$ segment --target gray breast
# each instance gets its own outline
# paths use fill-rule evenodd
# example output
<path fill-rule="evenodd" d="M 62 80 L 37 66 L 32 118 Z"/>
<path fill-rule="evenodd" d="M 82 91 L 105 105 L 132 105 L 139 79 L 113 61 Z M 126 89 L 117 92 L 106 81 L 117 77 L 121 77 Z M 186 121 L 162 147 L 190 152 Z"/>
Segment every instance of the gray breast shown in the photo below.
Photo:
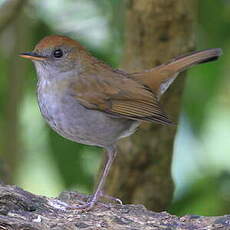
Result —
<path fill-rule="evenodd" d="M 66 138 L 83 144 L 100 146 L 104 147 L 109 146 L 113 144 L 119 139 L 123 137 L 131 135 L 135 131 L 139 124 L 139 122 L 128 119 L 120 118 L 116 118 L 112 117 L 106 113 L 95 110 L 90 110 L 81 105 L 76 99 L 69 95 L 56 94 L 53 92 L 48 92 L 41 89 L 41 86 L 38 91 L 38 96 L 39 106 L 42 114 L 45 119 L 52 128 L 61 135 Z"/>

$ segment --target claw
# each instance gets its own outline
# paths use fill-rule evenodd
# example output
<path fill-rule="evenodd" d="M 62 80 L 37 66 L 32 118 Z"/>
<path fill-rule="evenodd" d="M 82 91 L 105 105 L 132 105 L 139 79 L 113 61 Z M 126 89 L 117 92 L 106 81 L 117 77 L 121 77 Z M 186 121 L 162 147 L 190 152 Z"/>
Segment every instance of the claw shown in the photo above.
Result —
<path fill-rule="evenodd" d="M 102 197 L 108 200 L 113 201 L 121 205 L 123 205 L 123 203 L 120 199 L 106 194 L 102 191 L 100 193 L 100 197 Z"/>

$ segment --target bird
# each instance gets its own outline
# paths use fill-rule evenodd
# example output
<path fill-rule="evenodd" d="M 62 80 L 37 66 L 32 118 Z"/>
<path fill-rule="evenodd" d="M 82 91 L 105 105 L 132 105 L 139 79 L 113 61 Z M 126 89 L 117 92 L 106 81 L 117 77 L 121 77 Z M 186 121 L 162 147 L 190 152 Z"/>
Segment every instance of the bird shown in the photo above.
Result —
<path fill-rule="evenodd" d="M 189 53 L 172 59 L 165 63 L 151 69 L 133 73 L 129 73 L 118 69 L 114 69 L 108 65 L 94 57 L 78 42 L 68 37 L 60 35 L 50 35 L 45 37 L 37 44 L 32 52 L 25 52 L 20 54 L 21 57 L 29 59 L 34 63 L 37 75 L 38 82 L 37 87 L 37 95 L 38 103 L 42 116 L 52 129 L 65 138 L 78 143 L 89 145 L 102 147 L 105 151 L 105 160 L 102 172 L 95 190 L 90 199 L 83 204 L 75 206 L 76 208 L 91 210 L 103 195 L 103 189 L 106 179 L 117 153 L 117 149 L 116 145 L 119 140 L 125 137 L 132 135 L 137 129 L 141 122 L 145 121 L 168 125 L 174 124 L 162 108 L 159 101 L 161 96 L 165 92 L 175 79 L 179 73 L 195 65 L 215 60 L 223 54 L 221 48 L 213 48 Z"/>

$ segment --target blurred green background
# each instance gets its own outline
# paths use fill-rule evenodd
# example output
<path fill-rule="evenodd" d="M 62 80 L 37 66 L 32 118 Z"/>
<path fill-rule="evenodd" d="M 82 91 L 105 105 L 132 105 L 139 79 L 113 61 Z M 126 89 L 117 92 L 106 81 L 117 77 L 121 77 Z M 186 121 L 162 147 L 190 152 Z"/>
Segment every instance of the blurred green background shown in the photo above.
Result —
<path fill-rule="evenodd" d="M 101 159 L 101 149 L 94 147 L 88 147 L 68 141 L 54 133 L 45 123 L 40 114 L 36 100 L 36 77 L 32 64 L 17 57 L 18 53 L 32 50 L 34 45 L 44 36 L 58 33 L 68 35 L 78 40 L 84 45 L 96 56 L 113 66 L 118 67 L 122 56 L 123 44 L 123 18 L 116 13 L 122 11 L 122 0 L 54 0 L 50 1 L 40 0 L 36 0 L 27 2 L 21 15 L 0 34 L 0 161 L 0 178 L 4 179 L 34 193 L 52 196 L 56 196 L 65 189 L 76 189 L 83 192 L 91 192 Z M 198 9 L 196 31 L 197 49 L 220 47 L 224 50 L 224 55 L 218 62 L 201 65 L 189 70 L 185 88 L 180 120 L 175 145 L 172 171 L 176 186 L 174 200 L 169 212 L 179 215 L 187 214 L 220 215 L 230 212 L 230 78 L 229 74 L 230 68 L 230 0 L 203 0 L 198 2 Z M 10 162 L 11 168 L 7 166 L 6 162 Z M 1 0 L 0 5 L 5 2 Z"/>

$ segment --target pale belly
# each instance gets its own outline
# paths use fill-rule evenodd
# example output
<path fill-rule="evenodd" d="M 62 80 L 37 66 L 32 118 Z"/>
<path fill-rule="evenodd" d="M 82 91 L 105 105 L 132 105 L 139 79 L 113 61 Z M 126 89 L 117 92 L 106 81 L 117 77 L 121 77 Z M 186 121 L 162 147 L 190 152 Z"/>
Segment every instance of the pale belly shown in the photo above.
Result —
<path fill-rule="evenodd" d="M 104 147 L 108 147 L 114 144 L 119 139 L 132 134 L 136 129 L 139 125 L 139 122 L 128 119 L 118 118 L 114 118 L 102 112 L 95 110 L 90 110 L 80 105 L 76 99 L 70 96 L 66 96 L 62 97 L 52 94 L 43 94 L 41 95 L 38 91 L 38 99 L 40 110 L 43 116 L 50 126 L 58 133 L 64 137 L 73 141 L 89 145 L 94 145 Z"/>

